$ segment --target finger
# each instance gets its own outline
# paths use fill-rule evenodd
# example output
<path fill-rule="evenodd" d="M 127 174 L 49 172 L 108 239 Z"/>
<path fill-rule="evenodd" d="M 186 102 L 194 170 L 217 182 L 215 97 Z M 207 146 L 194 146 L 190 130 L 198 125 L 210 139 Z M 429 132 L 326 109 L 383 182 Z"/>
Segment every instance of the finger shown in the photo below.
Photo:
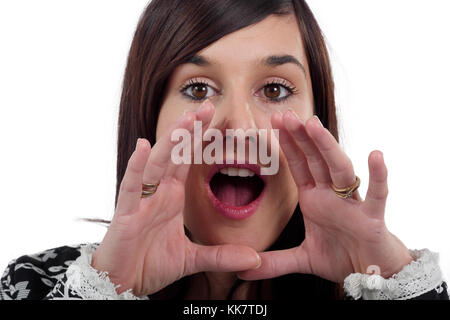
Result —
<path fill-rule="evenodd" d="M 157 142 L 153 147 L 152 151 L 145 167 L 143 179 L 144 183 L 157 183 L 167 174 L 167 169 L 170 169 L 168 173 L 171 175 L 176 171 L 173 167 L 175 165 L 171 158 L 173 148 L 181 142 L 172 139 L 172 134 L 175 130 L 179 130 L 187 135 L 187 139 L 191 139 L 194 128 L 194 122 L 196 119 L 196 114 L 193 112 L 187 112 L 174 124 L 166 132 Z M 209 100 L 207 100 L 199 106 L 200 111 Z"/>
<path fill-rule="evenodd" d="M 193 130 L 195 118 L 195 114 L 192 112 L 186 112 L 178 121 L 178 122 L 171 126 L 167 131 L 157 142 L 153 147 L 153 148 L 144 170 L 143 179 L 143 183 L 155 183 L 159 182 L 166 172 L 168 166 L 171 161 L 171 154 L 172 148 L 176 146 L 179 142 L 177 141 L 172 141 L 171 137 L 173 130 L 187 130 L 188 134 L 191 134 Z"/>
<path fill-rule="evenodd" d="M 200 121 L 202 126 L 201 131 L 204 134 L 209 126 L 214 115 L 215 109 L 213 103 L 208 99 L 203 106 L 196 111 L 196 121 Z M 173 165 L 173 163 L 168 167 L 173 167 L 174 169 L 172 174 L 169 174 L 179 181 L 184 183 L 190 168 L 190 164 Z M 193 148 L 192 149 L 194 153 L 197 148 L 197 152 L 201 154 L 203 153 L 202 146 L 203 136 L 196 145 L 192 144 Z"/>
<path fill-rule="evenodd" d="M 358 190 L 355 190 L 352 194 L 352 198 L 359 202 L 363 201 L 362 200 L 362 199 L 360 195 Z"/>
<path fill-rule="evenodd" d="M 344 188 L 352 185 L 356 180 L 353 166 L 351 161 L 342 149 L 334 137 L 321 123 L 318 117 L 314 116 L 306 122 L 305 127 L 308 134 L 316 146 L 328 166 L 331 179 L 334 185 L 339 188 Z"/>
<path fill-rule="evenodd" d="M 301 246 L 289 249 L 264 252 L 260 253 L 261 261 L 261 265 L 258 269 L 242 271 L 237 274 L 238 277 L 244 280 L 256 280 L 272 278 L 287 274 L 296 273 L 310 274 L 311 273 L 306 252 Z"/>
<path fill-rule="evenodd" d="M 272 127 L 279 130 L 279 142 L 282 149 L 287 160 L 291 173 L 298 188 L 302 188 L 308 185 L 314 185 L 314 181 L 309 169 L 306 158 L 303 153 L 296 144 L 292 137 L 287 130 L 283 124 L 282 115 L 278 113 L 274 113 L 271 119 Z"/>
<path fill-rule="evenodd" d="M 307 160 L 308 166 L 316 184 L 329 184 L 331 180 L 328 167 L 325 161 L 314 143 L 307 133 L 304 125 L 298 116 L 292 111 L 288 110 L 283 117 L 284 124 L 304 154 Z"/>
<path fill-rule="evenodd" d="M 142 188 L 142 175 L 151 150 L 151 147 L 149 141 L 145 139 L 138 139 L 136 147 L 128 162 L 127 168 L 123 177 L 121 184 L 116 207 L 116 214 L 131 214 L 137 210 L 140 201 Z"/>
<path fill-rule="evenodd" d="M 261 260 L 257 252 L 250 247 L 239 245 L 226 244 L 226 245 L 207 246 L 191 243 L 189 248 L 189 252 L 187 260 L 187 264 L 185 270 L 186 275 L 202 272 L 210 271 L 211 272 L 235 272 L 249 269 L 253 269 L 257 267 L 261 264 Z"/>
<path fill-rule="evenodd" d="M 363 209 L 367 214 L 379 217 L 383 217 L 385 209 L 388 192 L 387 176 L 388 176 L 387 168 L 384 161 L 383 155 L 381 151 L 372 151 L 369 156 L 368 162 L 369 168 L 369 182 L 365 200 L 364 199 Z"/>

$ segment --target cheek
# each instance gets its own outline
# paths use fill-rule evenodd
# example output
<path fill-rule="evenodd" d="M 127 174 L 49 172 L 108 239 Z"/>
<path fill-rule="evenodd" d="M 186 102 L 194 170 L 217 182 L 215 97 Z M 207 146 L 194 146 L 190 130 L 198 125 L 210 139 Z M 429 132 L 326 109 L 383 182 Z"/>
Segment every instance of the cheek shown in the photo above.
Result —
<path fill-rule="evenodd" d="M 184 110 L 180 107 L 176 107 L 182 104 L 176 102 L 172 99 L 168 98 L 162 105 L 158 117 L 156 131 L 156 139 L 158 140 L 168 129 L 173 123 L 177 122 L 179 118 L 183 115 Z"/>
<path fill-rule="evenodd" d="M 158 141 L 161 136 L 167 129 L 169 125 L 167 118 L 164 114 L 163 112 L 160 112 L 157 122 L 156 133 L 156 141 Z"/>
<path fill-rule="evenodd" d="M 273 242 L 277 239 L 291 218 L 298 203 L 298 193 L 296 185 L 289 170 L 287 162 L 284 156 L 280 152 L 280 170 L 276 179 L 270 189 L 272 195 L 271 195 L 266 208 L 268 220 L 263 228 L 264 228 L 268 231 L 267 227 L 270 226 L 272 232 Z"/>
<path fill-rule="evenodd" d="M 290 172 L 289 166 L 286 158 L 280 149 L 280 168 L 278 180 L 276 188 L 277 192 L 277 198 L 282 212 L 292 213 L 296 206 L 298 201 L 298 191 L 294 180 Z"/>
<path fill-rule="evenodd" d="M 190 230 L 195 232 L 198 225 L 203 226 L 208 225 L 207 216 L 208 218 L 208 211 L 212 210 L 209 205 L 203 179 L 204 175 L 199 165 L 191 165 L 186 181 L 185 198 L 185 207 L 184 214 L 185 224 Z"/>

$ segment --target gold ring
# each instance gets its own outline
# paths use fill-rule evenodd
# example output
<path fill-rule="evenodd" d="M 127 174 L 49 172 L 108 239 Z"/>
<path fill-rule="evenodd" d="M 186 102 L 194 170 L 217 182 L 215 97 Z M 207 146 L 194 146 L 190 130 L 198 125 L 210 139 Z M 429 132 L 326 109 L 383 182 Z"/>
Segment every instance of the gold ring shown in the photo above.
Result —
<path fill-rule="evenodd" d="M 145 183 L 142 184 L 142 189 L 141 198 L 145 198 L 150 196 L 156 193 L 158 187 L 160 182 L 158 181 L 156 184 L 150 183 L 149 184 Z"/>
<path fill-rule="evenodd" d="M 357 190 L 360 185 L 360 179 L 359 177 L 355 175 L 356 179 L 355 183 L 348 187 L 342 188 L 337 188 L 332 182 L 331 186 L 333 190 L 337 196 L 344 199 L 349 198 L 352 196 L 353 192 Z"/>

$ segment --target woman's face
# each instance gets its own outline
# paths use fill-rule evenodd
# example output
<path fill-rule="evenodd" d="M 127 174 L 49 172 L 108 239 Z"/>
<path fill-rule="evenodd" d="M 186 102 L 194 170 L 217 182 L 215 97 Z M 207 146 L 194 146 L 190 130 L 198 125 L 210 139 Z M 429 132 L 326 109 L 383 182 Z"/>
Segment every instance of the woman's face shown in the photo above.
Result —
<path fill-rule="evenodd" d="M 157 139 L 187 110 L 196 110 L 207 97 L 215 105 L 215 114 L 209 126 L 225 132 L 225 129 L 271 129 L 271 114 L 292 108 L 304 121 L 313 115 L 313 100 L 309 70 L 300 32 L 295 17 L 292 13 L 288 16 L 270 16 L 258 23 L 225 36 L 197 53 L 206 63 L 196 63 L 199 59 L 179 66 L 171 75 L 157 124 Z M 192 164 L 187 180 L 184 219 L 186 227 L 190 230 L 194 242 L 209 245 L 229 243 L 249 245 L 259 252 L 267 249 L 278 237 L 292 215 L 298 201 L 298 194 L 285 157 L 280 148 L 279 155 L 279 169 L 277 174 L 260 177 L 256 174 L 252 176 L 242 177 L 253 174 L 254 168 L 237 170 L 233 164 L 229 165 L 233 169 L 220 170 L 216 165 Z M 269 145 L 276 142 L 269 139 Z M 233 218 L 233 211 L 238 213 Z"/>

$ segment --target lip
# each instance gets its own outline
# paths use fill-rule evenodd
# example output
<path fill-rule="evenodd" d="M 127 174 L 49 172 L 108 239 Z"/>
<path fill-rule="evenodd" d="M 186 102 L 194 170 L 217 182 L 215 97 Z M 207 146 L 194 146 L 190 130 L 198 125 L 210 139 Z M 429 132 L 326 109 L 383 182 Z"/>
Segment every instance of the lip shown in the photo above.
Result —
<path fill-rule="evenodd" d="M 238 164 L 236 160 L 233 164 L 217 164 L 213 166 L 206 180 L 206 187 L 208 195 L 214 208 L 220 213 L 227 218 L 235 220 L 241 220 L 249 217 L 255 213 L 259 206 L 264 196 L 267 184 L 266 176 L 261 176 L 260 171 L 261 171 L 261 167 L 255 164 L 246 163 L 242 164 Z M 210 187 L 210 182 L 214 175 L 222 169 L 227 167 L 238 168 L 244 168 L 255 172 L 258 176 L 263 181 L 264 185 L 263 189 L 257 198 L 250 203 L 244 206 L 233 206 L 225 203 L 221 201 L 215 196 Z"/>

